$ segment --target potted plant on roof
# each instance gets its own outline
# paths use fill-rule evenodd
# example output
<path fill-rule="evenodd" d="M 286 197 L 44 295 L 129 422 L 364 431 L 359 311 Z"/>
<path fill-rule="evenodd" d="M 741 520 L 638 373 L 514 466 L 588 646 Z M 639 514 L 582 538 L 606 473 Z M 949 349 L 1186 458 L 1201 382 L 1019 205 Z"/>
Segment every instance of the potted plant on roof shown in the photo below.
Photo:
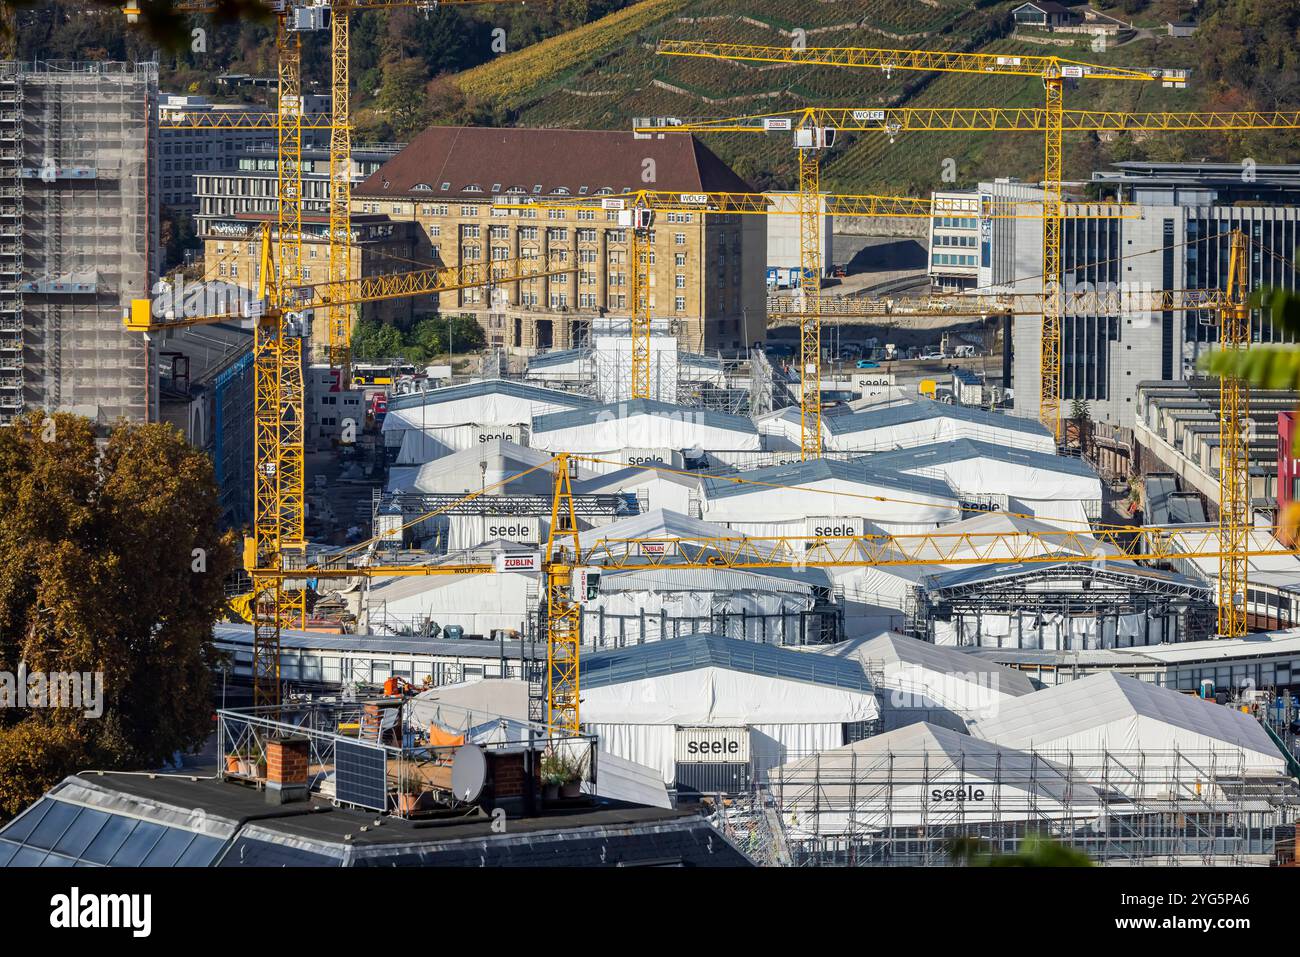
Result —
<path fill-rule="evenodd" d="M 426 806 L 427 793 L 422 786 L 423 782 L 417 778 L 407 777 L 401 783 L 398 790 L 396 803 L 399 814 L 405 817 L 411 816 L 424 810 Z"/>
<path fill-rule="evenodd" d="M 543 788 L 543 799 L 550 801 L 559 799 L 561 788 L 566 778 L 566 771 L 563 757 L 550 748 L 544 754 L 540 763 L 539 772 Z"/>
<path fill-rule="evenodd" d="M 265 771 L 265 759 L 256 744 L 245 744 L 226 755 L 226 768 L 229 773 L 251 778 L 262 776 Z"/>
<path fill-rule="evenodd" d="M 560 797 L 567 799 L 575 799 L 581 797 L 582 769 L 581 761 L 575 756 L 567 754 L 562 760 L 564 776 L 560 788 Z"/>

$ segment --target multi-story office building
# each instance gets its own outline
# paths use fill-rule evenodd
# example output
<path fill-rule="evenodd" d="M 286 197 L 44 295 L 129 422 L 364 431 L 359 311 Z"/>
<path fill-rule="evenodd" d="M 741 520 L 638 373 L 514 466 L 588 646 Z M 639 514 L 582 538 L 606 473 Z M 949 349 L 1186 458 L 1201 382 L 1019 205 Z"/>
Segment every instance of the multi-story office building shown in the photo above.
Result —
<path fill-rule="evenodd" d="M 0 62 L 0 422 L 30 408 L 76 412 L 108 425 L 119 419 L 144 422 L 157 416 L 157 373 L 148 341 L 123 329 L 122 313 L 132 299 L 147 297 L 158 272 L 158 194 L 149 187 L 157 173 L 157 65 L 148 63 L 28 63 Z"/>
<path fill-rule="evenodd" d="M 1300 209 L 1288 205 L 1300 195 L 1300 166 L 1257 167 L 1247 180 L 1240 165 L 1124 163 L 1094 177 L 1107 194 L 1139 206 L 1117 218 L 1067 218 L 1063 230 L 1063 280 L 1067 291 L 1084 283 L 1136 291 L 1218 289 L 1226 287 L 1232 230 L 1241 228 L 1250 239 L 1249 285 L 1295 287 Z M 1063 401 L 1087 400 L 1093 420 L 1123 427 L 1133 427 L 1138 383 L 1149 380 L 1181 380 L 1195 374 L 1198 360 L 1218 340 L 1218 314 L 1209 310 L 1155 314 L 1141 312 L 1104 316 L 1066 315 L 1063 327 Z M 1000 267 L 992 270 L 990 285 L 1025 292 L 1042 291 L 1041 222 L 1031 219 L 995 221 L 993 254 Z M 1019 315 L 1013 324 L 1015 413 L 1033 418 L 1038 412 L 1041 318 Z M 1281 336 L 1268 321 L 1256 315 L 1252 328 L 1255 341 L 1274 341 Z"/>
<path fill-rule="evenodd" d="M 979 283 L 981 222 L 976 212 L 966 215 L 959 208 L 964 205 L 974 206 L 979 196 L 965 191 L 937 191 L 932 194 L 936 204 L 941 204 L 945 211 L 931 218 L 929 225 L 928 256 L 928 271 L 932 286 L 938 289 L 952 291 L 974 288 Z"/>
<path fill-rule="evenodd" d="M 197 236 L 204 242 L 204 279 L 256 288 L 260 267 L 260 239 L 264 229 L 276 221 L 277 159 L 274 150 L 259 150 L 240 157 L 235 171 L 198 173 L 195 177 L 198 211 L 195 220 Z M 418 240 L 414 224 L 395 222 L 384 216 L 353 213 L 350 275 L 357 277 L 408 271 L 431 264 L 425 242 Z M 328 280 L 328 152 L 316 150 L 304 151 L 303 283 L 319 283 Z M 387 321 L 409 321 L 418 303 L 408 298 L 362 305 L 360 312 L 364 318 Z M 354 149 L 352 179 L 358 183 L 398 150 L 397 146 Z M 317 310 L 311 320 L 309 354 L 315 361 L 323 356 L 327 345 L 324 310 Z"/>
<path fill-rule="evenodd" d="M 201 230 L 210 221 L 235 219 L 246 213 L 273 217 L 277 211 L 277 152 L 273 144 L 264 148 L 251 149 L 239 156 L 234 169 L 197 174 L 194 178 L 194 193 L 197 203 L 196 222 Z M 329 152 L 321 149 L 303 149 L 303 213 L 328 215 L 329 177 Z M 356 146 L 352 152 L 352 181 L 356 185 L 376 171 L 401 148 L 396 145 Z"/>
<path fill-rule="evenodd" d="M 574 273 L 502 286 L 491 303 L 480 288 L 441 295 L 440 309 L 476 315 L 492 344 L 517 352 L 570 348 L 586 342 L 593 317 L 626 317 L 631 311 L 632 264 L 629 260 L 629 233 L 616 211 L 593 207 L 568 210 L 509 208 L 508 201 L 593 198 L 644 188 L 686 194 L 714 191 L 748 191 L 752 188 L 689 134 L 644 136 L 623 132 L 433 127 L 425 131 L 354 191 L 354 214 L 382 214 L 395 221 L 416 223 L 430 255 L 448 266 L 485 261 L 552 259 L 574 264 Z M 764 280 L 766 229 L 762 216 L 709 215 L 693 212 L 657 212 L 650 233 L 649 307 L 652 318 L 671 321 L 683 348 L 737 353 L 765 337 Z"/>
<path fill-rule="evenodd" d="M 183 125 L 189 120 L 233 113 L 261 112 L 270 113 L 270 108 L 241 103 L 214 103 L 206 96 L 171 94 L 161 94 L 158 105 L 160 153 L 158 187 L 161 204 L 172 212 L 198 212 L 198 202 L 195 178 L 198 173 L 230 172 L 238 169 L 242 158 L 252 153 L 265 153 L 276 148 L 276 135 L 273 129 L 242 129 L 231 126 Z M 304 96 L 304 108 L 308 114 L 323 114 L 329 111 L 330 97 L 318 94 Z M 326 148 L 328 134 L 323 131 L 306 130 L 303 143 L 309 147 Z"/>

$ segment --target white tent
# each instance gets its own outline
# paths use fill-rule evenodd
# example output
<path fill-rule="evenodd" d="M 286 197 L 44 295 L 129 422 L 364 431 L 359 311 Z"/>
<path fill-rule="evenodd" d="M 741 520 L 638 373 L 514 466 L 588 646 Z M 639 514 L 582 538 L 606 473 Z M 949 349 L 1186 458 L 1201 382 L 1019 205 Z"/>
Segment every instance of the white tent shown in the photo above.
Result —
<path fill-rule="evenodd" d="M 1094 788 L 1071 778 L 1063 767 L 1047 760 L 927 722 L 920 722 L 776 767 L 769 774 L 770 790 L 792 837 L 887 831 L 898 828 L 958 826 L 989 823 L 1040 822 L 1098 815 L 1101 805 Z"/>
<path fill-rule="evenodd" d="M 378 634 L 420 634 L 426 622 L 433 621 L 443 628 L 449 625 L 461 625 L 465 635 L 489 636 L 497 629 L 523 631 L 525 623 L 536 606 L 539 573 L 507 572 L 490 574 L 413 576 L 379 579 L 371 584 L 365 596 L 365 612 L 360 627 Z"/>
<path fill-rule="evenodd" d="M 472 424 L 495 425 L 527 424 L 537 415 L 595 404 L 590 398 L 565 391 L 547 389 L 510 380 L 490 379 L 423 392 L 391 397 L 383 427 L 384 432 L 424 429 Z"/>
<path fill-rule="evenodd" d="M 736 535 L 727 527 L 693 518 L 687 515 L 662 508 L 653 508 L 644 513 L 625 518 L 607 525 L 581 531 L 579 537 L 583 550 L 593 548 L 603 539 L 611 542 L 610 549 L 617 554 L 623 554 L 623 546 L 616 544 L 619 540 L 636 539 L 689 539 L 697 541 L 721 537 L 730 537 Z M 654 557 L 671 558 L 676 552 L 670 547 L 665 550 L 654 550 Z M 594 557 L 597 564 L 601 562 L 599 554 Z"/>
<path fill-rule="evenodd" d="M 883 724 L 886 730 L 921 721 L 943 724 L 965 732 L 969 721 L 977 717 L 995 715 L 1005 700 L 1029 694 L 1035 690 L 1032 681 L 1024 674 L 969 654 L 892 632 L 885 632 L 874 637 L 853 639 L 835 644 L 809 647 L 810 652 L 840 657 L 851 657 L 862 664 L 880 695 Z"/>
<path fill-rule="evenodd" d="M 582 718 L 585 726 L 600 736 L 602 747 L 625 758 L 660 769 L 666 783 L 677 779 L 679 729 L 724 729 L 744 735 L 756 775 L 794 755 L 842 745 L 844 724 L 873 720 L 878 714 L 876 699 L 862 669 L 856 662 L 803 654 L 796 651 L 710 635 L 699 635 L 583 655 L 581 664 Z"/>
<path fill-rule="evenodd" d="M 533 447 L 595 455 L 611 459 L 629 449 L 650 452 L 693 450 L 760 450 L 759 436 L 753 422 L 747 417 L 696 407 L 687 407 L 649 399 L 633 399 L 627 401 L 587 407 L 535 417 L 532 422 L 530 443 Z"/>
<path fill-rule="evenodd" d="M 407 446 L 400 453 L 403 464 L 418 464 L 444 453 L 439 450 L 469 450 L 494 437 L 508 438 L 521 443 L 527 442 L 528 427 L 535 415 L 593 405 L 593 400 L 587 397 L 510 380 L 489 379 L 424 392 L 391 396 L 382 428 L 386 446 Z M 407 432 L 423 433 L 423 439 L 407 441 Z"/>
<path fill-rule="evenodd" d="M 1029 515 L 1048 523 L 1086 531 L 1090 514 L 1099 515 L 1102 492 L 1100 479 L 1091 466 L 1079 459 L 964 438 L 943 443 L 872 454 L 864 460 L 872 467 L 945 480 L 963 502 L 995 504 L 1000 509 Z"/>
<path fill-rule="evenodd" d="M 574 494 L 620 493 L 632 494 L 644 501 L 645 510 L 660 509 L 689 514 L 693 505 L 698 506 L 702 498 L 700 477 L 676 470 L 643 466 L 630 466 L 588 479 L 574 482 Z"/>
<path fill-rule="evenodd" d="M 913 549 L 915 556 L 936 559 L 936 566 L 929 566 L 932 572 L 944 567 L 955 568 L 970 565 L 975 558 L 981 563 L 993 559 L 1011 559 L 1061 552 L 1102 556 L 1119 555 L 1119 550 L 1115 546 L 1098 541 L 1086 534 L 1087 530 L 1066 529 L 1035 519 L 999 512 L 988 512 L 945 525 L 932 536 L 933 546 Z"/>
<path fill-rule="evenodd" d="M 917 398 L 895 403 L 878 403 L 857 412 L 826 416 L 823 420 L 825 447 L 833 451 L 886 451 L 965 439 L 978 440 L 1009 448 L 1036 450 L 1050 454 L 1055 452 L 1055 439 L 1045 427 L 1033 420 Z"/>
<path fill-rule="evenodd" d="M 550 453 L 524 447 L 504 439 L 493 439 L 474 448 L 450 454 L 418 466 L 391 468 L 388 486 L 389 492 L 460 493 L 475 492 L 525 473 L 530 472 L 493 490 L 490 494 L 551 494 L 554 480 L 553 467 L 546 465 L 553 457 Z"/>
<path fill-rule="evenodd" d="M 862 460 L 850 461 L 818 459 L 706 479 L 704 483 L 704 517 L 750 535 L 837 535 L 879 532 L 906 534 L 933 531 L 939 526 L 961 519 L 960 505 L 945 481 L 873 468 Z"/>
<path fill-rule="evenodd" d="M 1103 673 L 1072 681 L 1003 703 L 996 714 L 975 719 L 971 731 L 987 740 L 1019 749 L 1071 757 L 1076 767 L 1086 767 L 1094 784 L 1103 775 L 1120 787 L 1128 787 L 1119 768 L 1129 768 L 1129 774 L 1139 774 L 1139 766 L 1146 774 L 1199 780 L 1212 774 L 1232 776 L 1248 772 L 1285 773 L 1284 759 L 1260 724 L 1247 714 L 1127 676 Z M 1159 783 L 1154 776 L 1143 783 L 1147 786 Z"/>

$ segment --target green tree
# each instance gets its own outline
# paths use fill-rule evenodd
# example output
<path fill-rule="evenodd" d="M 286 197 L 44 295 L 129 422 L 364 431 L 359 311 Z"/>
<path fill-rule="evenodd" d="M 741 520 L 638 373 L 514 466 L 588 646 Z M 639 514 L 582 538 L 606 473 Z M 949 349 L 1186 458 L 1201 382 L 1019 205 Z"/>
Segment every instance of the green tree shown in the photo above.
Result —
<path fill-rule="evenodd" d="M 402 333 L 394 326 L 368 321 L 359 323 L 354 329 L 352 343 L 352 354 L 359 359 L 376 359 L 391 358 L 401 355 L 405 344 Z"/>
<path fill-rule="evenodd" d="M 397 137 L 405 139 L 410 137 L 427 125 L 429 117 L 428 101 L 425 89 L 428 79 L 423 63 L 415 58 L 409 57 L 404 59 L 387 61 L 383 66 L 383 79 L 376 98 L 376 106 L 385 116 Z"/>
<path fill-rule="evenodd" d="M 86 768 L 154 768 L 176 751 L 196 748 L 210 732 L 211 628 L 225 607 L 224 580 L 236 560 L 233 537 L 218 532 L 220 509 L 210 461 L 169 425 L 120 425 L 99 445 L 90 420 L 71 415 L 36 412 L 0 432 L 0 669 L 14 674 L 22 663 L 32 672 L 100 672 L 103 676 L 103 716 L 87 718 L 83 708 L 0 709 L 0 814 L 14 814 L 64 775 Z"/>

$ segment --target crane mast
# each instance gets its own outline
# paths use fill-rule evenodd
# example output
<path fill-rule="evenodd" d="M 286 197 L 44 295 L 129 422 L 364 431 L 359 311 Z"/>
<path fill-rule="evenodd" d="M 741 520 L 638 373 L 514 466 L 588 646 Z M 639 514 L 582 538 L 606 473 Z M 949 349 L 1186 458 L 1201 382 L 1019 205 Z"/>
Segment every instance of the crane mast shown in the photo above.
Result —
<path fill-rule="evenodd" d="M 243 551 L 253 582 L 255 704 L 275 707 L 279 701 L 280 630 L 305 619 L 305 595 L 285 586 L 306 576 L 375 578 L 396 575 L 486 572 L 482 566 L 307 565 L 304 529 L 302 310 L 314 299 L 302 272 L 303 129 L 330 130 L 329 268 L 326 287 L 330 363 L 348 372 L 351 303 L 482 284 L 487 274 L 447 274 L 357 293 L 350 273 L 351 138 L 349 108 L 348 11 L 403 6 L 430 9 L 429 0 L 343 0 L 297 5 L 279 0 L 275 7 L 278 103 L 272 119 L 221 117 L 232 128 L 275 127 L 278 151 L 275 232 L 264 244 L 261 277 L 268 307 L 255 323 L 254 525 Z M 1158 70 L 1129 70 L 1048 57 L 878 50 L 802 50 L 668 41 L 659 47 L 666 54 L 843 66 L 1041 77 L 1046 92 L 1043 109 L 810 109 L 676 126 L 683 132 L 793 130 L 798 148 L 801 283 L 796 308 L 801 330 L 801 456 L 809 459 L 821 455 L 820 362 L 821 277 L 820 218 L 842 211 L 821 194 L 818 154 L 832 143 L 834 131 L 989 130 L 1042 132 L 1044 138 L 1042 379 L 1040 418 L 1060 435 L 1061 249 L 1063 134 L 1066 130 L 1195 130 L 1299 128 L 1300 111 L 1182 114 L 1063 110 L 1064 81 L 1077 78 L 1184 83 L 1184 77 Z M 1220 632 L 1234 636 L 1245 632 L 1246 558 L 1252 554 L 1300 554 L 1291 548 L 1250 551 L 1245 461 L 1247 399 L 1240 382 L 1227 376 L 1221 383 L 1223 405 L 1220 531 L 1215 550 L 1179 548 L 1167 528 L 1033 534 L 1021 560 L 1043 560 L 1043 544 L 1068 547 L 1102 540 L 1126 559 L 1159 561 L 1216 555 L 1221 561 Z M 572 499 L 572 468 L 582 457 L 562 452 L 555 457 L 551 523 L 542 569 L 547 585 L 548 695 L 551 727 L 577 730 L 579 723 L 580 564 L 603 557 L 606 568 L 646 564 L 644 541 L 602 542 L 583 550 Z M 675 568 L 776 567 L 796 559 L 810 567 L 854 567 L 889 564 L 945 564 L 992 561 L 986 548 L 961 558 L 974 537 L 939 533 L 907 536 L 854 536 L 844 541 L 807 537 L 672 539 Z M 649 395 L 650 385 L 647 217 L 632 222 L 633 395 Z M 322 10 L 330 16 L 332 114 L 327 122 L 303 116 L 300 30 L 323 28 Z M 1234 235 L 1228 295 L 1221 305 L 1223 348 L 1241 348 L 1250 341 L 1244 240 Z M 752 197 L 711 211 L 759 212 Z M 211 13 L 212 3 L 183 3 L 177 9 Z M 138 317 L 128 317 L 127 328 L 154 328 Z M 537 275 L 565 271 L 546 264 Z M 492 0 L 446 0 L 457 5 Z"/>

